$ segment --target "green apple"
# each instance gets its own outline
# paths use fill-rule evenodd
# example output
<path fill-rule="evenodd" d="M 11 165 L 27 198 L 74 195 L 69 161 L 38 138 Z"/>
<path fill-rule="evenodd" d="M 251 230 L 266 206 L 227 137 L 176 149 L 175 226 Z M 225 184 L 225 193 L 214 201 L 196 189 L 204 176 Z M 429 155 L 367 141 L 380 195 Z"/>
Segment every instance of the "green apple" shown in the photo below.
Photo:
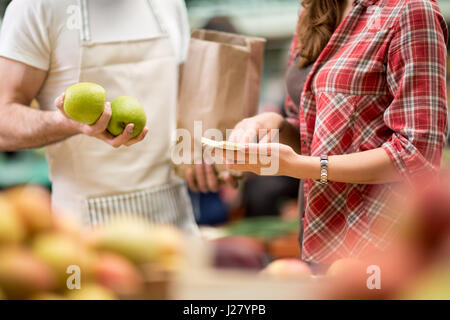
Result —
<path fill-rule="evenodd" d="M 70 86 L 65 93 L 64 106 L 63 106 L 66 113 L 69 117 L 78 122 L 90 125 L 94 124 L 100 117 L 103 112 L 106 99 L 106 93 L 103 87 L 95 83 L 83 82 Z"/>
<path fill-rule="evenodd" d="M 107 128 L 110 133 L 115 136 L 120 135 L 128 124 L 133 123 L 134 127 L 132 138 L 137 137 L 141 133 L 145 126 L 147 120 L 145 111 L 143 107 L 138 100 L 132 97 L 124 96 L 114 99 L 111 103 L 112 115 L 109 124 Z"/>

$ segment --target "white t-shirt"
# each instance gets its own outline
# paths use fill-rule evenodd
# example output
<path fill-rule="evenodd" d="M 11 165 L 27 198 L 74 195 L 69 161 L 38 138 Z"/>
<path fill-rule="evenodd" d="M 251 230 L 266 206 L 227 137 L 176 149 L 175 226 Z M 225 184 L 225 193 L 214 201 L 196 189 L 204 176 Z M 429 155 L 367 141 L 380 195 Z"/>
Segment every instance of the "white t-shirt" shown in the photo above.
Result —
<path fill-rule="evenodd" d="M 13 0 L 6 12 L 0 34 L 0 56 L 19 61 L 36 68 L 48 71 L 48 76 L 37 97 L 39 103 L 42 109 L 50 110 L 54 109 L 53 100 L 68 87 L 78 81 L 80 69 L 81 51 L 80 29 L 81 21 L 79 0 Z M 87 0 L 91 39 L 96 42 L 123 41 L 158 36 L 161 32 L 154 15 L 151 11 L 147 0 Z M 164 26 L 170 36 L 177 59 L 181 63 L 186 59 L 190 33 L 185 4 L 183 0 L 154 0 L 153 3 Z"/>

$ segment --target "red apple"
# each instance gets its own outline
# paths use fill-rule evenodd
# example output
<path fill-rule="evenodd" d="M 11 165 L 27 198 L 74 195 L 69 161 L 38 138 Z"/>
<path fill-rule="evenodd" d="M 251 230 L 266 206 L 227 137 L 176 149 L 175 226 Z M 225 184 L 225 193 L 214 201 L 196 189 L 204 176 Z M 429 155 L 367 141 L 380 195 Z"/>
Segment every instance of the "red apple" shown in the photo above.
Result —
<path fill-rule="evenodd" d="M 290 258 L 286 259 L 279 259 L 272 262 L 262 271 L 262 273 L 270 276 L 276 278 L 309 278 L 311 275 L 311 270 L 307 264 L 297 259 Z"/>
<path fill-rule="evenodd" d="M 360 260 L 352 258 L 344 258 L 335 261 L 328 269 L 326 273 L 327 276 L 335 277 L 338 276 L 346 276 L 350 277 L 355 276 L 365 275 L 366 271 L 366 267 L 364 263 Z"/>
<path fill-rule="evenodd" d="M 118 295 L 133 295 L 137 294 L 142 290 L 143 280 L 140 272 L 135 265 L 122 256 L 111 253 L 101 253 L 98 258 L 97 262 L 94 267 L 94 274 L 97 282 L 105 287 L 110 289 Z"/>

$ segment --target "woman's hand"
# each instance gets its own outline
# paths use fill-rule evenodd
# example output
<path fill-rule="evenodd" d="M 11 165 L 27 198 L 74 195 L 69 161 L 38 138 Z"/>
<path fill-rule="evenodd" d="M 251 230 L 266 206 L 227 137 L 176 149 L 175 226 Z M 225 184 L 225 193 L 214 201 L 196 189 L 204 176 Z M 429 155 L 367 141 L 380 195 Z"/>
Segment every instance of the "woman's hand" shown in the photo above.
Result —
<path fill-rule="evenodd" d="M 270 130 L 280 129 L 282 125 L 285 120 L 280 114 L 273 112 L 265 112 L 257 115 L 253 117 L 244 119 L 237 124 L 233 130 L 228 140 L 232 142 L 239 143 L 249 143 L 256 139 L 255 138 L 259 141 L 271 142 L 273 137 L 270 136 Z"/>
<path fill-rule="evenodd" d="M 95 124 L 91 125 L 82 124 L 71 119 L 65 112 L 63 107 L 65 95 L 64 93 L 55 100 L 55 104 L 63 116 L 62 121 L 67 122 L 67 125 L 75 129 L 76 132 L 100 139 L 115 148 L 117 148 L 123 145 L 130 146 L 143 140 L 148 132 L 148 127 L 144 128 L 139 136 L 135 138 L 131 138 L 135 124 L 128 124 L 125 128 L 122 134 L 118 136 L 114 136 L 107 131 L 107 127 L 109 123 L 112 113 L 110 102 L 105 103 L 104 111 Z"/>
<path fill-rule="evenodd" d="M 235 151 L 216 149 L 213 151 L 220 154 L 229 169 L 245 172 L 251 172 L 260 175 L 267 175 L 276 176 L 281 175 L 294 176 L 303 176 L 304 174 L 301 166 L 299 166 L 304 158 L 311 158 L 309 157 L 303 157 L 295 152 L 290 146 L 284 144 L 274 143 L 247 143 L 241 150 Z M 305 171 L 307 170 L 307 166 L 305 166 Z"/>

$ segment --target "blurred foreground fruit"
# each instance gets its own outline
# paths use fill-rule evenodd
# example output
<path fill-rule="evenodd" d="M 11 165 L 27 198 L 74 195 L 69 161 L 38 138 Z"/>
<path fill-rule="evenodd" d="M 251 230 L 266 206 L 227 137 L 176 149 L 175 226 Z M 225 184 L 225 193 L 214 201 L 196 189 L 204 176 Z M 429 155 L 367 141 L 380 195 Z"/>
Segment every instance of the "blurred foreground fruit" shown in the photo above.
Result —
<path fill-rule="evenodd" d="M 179 231 L 173 227 L 167 226 L 151 226 L 148 222 L 137 220 L 123 220 L 119 219 L 108 224 L 99 229 L 96 246 L 100 249 L 114 252 L 130 259 L 137 264 L 143 264 L 151 262 L 157 263 L 166 268 L 172 270 L 178 269 L 180 262 L 180 257 L 183 245 L 183 238 Z"/>
<path fill-rule="evenodd" d="M 0 248 L 0 286 L 9 298 L 22 298 L 39 291 L 43 291 L 52 290 L 55 285 L 55 280 L 51 272 L 51 270 L 29 251 L 23 248 L 17 248 L 13 247 L 7 248 Z"/>
<path fill-rule="evenodd" d="M 36 294 L 35 294 L 30 297 L 30 300 L 65 300 L 67 299 L 63 296 L 62 295 L 50 292 L 41 292 Z"/>
<path fill-rule="evenodd" d="M 139 221 L 121 220 L 117 220 L 99 228 L 96 246 L 102 250 L 106 250 L 114 252 L 124 256 L 136 263 L 142 263 L 153 260 L 157 257 L 156 244 L 152 242 L 148 225 Z"/>
<path fill-rule="evenodd" d="M 6 298 L 6 296 L 2 289 L 0 287 L 0 300 L 5 300 Z"/>
<path fill-rule="evenodd" d="M 48 230 L 52 227 L 52 219 L 51 200 L 49 192 L 44 188 L 36 186 L 27 186 L 23 187 L 17 187 L 10 190 L 5 194 L 15 208 L 22 220 L 29 233 L 30 234 L 34 234 Z"/>
<path fill-rule="evenodd" d="M 440 251 L 450 233 L 450 181 L 444 180 L 438 185 L 430 189 L 423 191 L 423 194 L 414 198 L 412 202 L 414 206 L 409 214 L 405 216 L 405 221 L 402 221 L 402 226 L 400 231 L 401 241 L 405 242 L 416 247 L 416 248 L 423 256 L 424 261 L 431 261 L 439 258 Z"/>
<path fill-rule="evenodd" d="M 88 284 L 77 290 L 72 290 L 67 293 L 67 298 L 71 300 L 117 300 L 118 298 L 112 291 L 102 286 L 94 284 Z"/>
<path fill-rule="evenodd" d="M 309 278 L 311 275 L 311 270 L 307 264 L 297 259 L 290 258 L 288 259 L 279 259 L 274 261 L 267 266 L 262 272 L 263 274 L 268 275 L 275 278 Z"/>
<path fill-rule="evenodd" d="M 361 276 L 361 275 L 365 276 L 366 272 L 365 264 L 360 260 L 352 258 L 344 258 L 335 261 L 328 269 L 326 273 L 327 276 L 335 277 L 336 276 L 349 276 L 347 277 Z"/>
<path fill-rule="evenodd" d="M 255 238 L 243 236 L 231 236 L 217 239 L 212 242 L 213 248 L 213 252 L 214 266 L 218 268 L 249 269 L 259 270 L 263 268 L 265 259 L 264 252 L 264 244 Z"/>
<path fill-rule="evenodd" d="M 2 196 L 0 196 L 0 245 L 4 244 L 15 243 L 19 243 L 24 239 L 25 235 L 25 231 L 22 224 L 20 219 L 14 207 Z"/>
<path fill-rule="evenodd" d="M 66 285 L 66 281 L 69 276 L 66 272 L 68 267 L 74 265 L 80 267 L 82 279 L 86 279 L 91 273 L 91 268 L 93 257 L 91 252 L 84 246 L 73 238 L 67 235 L 56 233 L 48 233 L 37 236 L 32 244 L 33 250 L 37 257 L 38 257 L 52 269 L 58 281 L 59 286 L 61 287 Z"/>
<path fill-rule="evenodd" d="M 98 283 L 111 290 L 118 295 L 128 295 L 139 294 L 143 287 L 143 279 L 138 269 L 129 261 L 120 255 L 109 253 L 101 253 L 98 258 L 94 268 L 94 275 Z"/>
<path fill-rule="evenodd" d="M 403 293 L 399 297 L 400 299 L 415 300 L 450 300 L 450 265 L 445 265 L 438 268 L 434 268 L 430 270 L 421 276 L 411 285 L 407 286 Z"/>
<path fill-rule="evenodd" d="M 69 117 L 78 122 L 90 125 L 94 124 L 100 117 L 103 112 L 106 98 L 106 93 L 104 88 L 97 84 L 87 82 L 83 82 L 72 85 L 65 91 L 64 110 Z"/>

